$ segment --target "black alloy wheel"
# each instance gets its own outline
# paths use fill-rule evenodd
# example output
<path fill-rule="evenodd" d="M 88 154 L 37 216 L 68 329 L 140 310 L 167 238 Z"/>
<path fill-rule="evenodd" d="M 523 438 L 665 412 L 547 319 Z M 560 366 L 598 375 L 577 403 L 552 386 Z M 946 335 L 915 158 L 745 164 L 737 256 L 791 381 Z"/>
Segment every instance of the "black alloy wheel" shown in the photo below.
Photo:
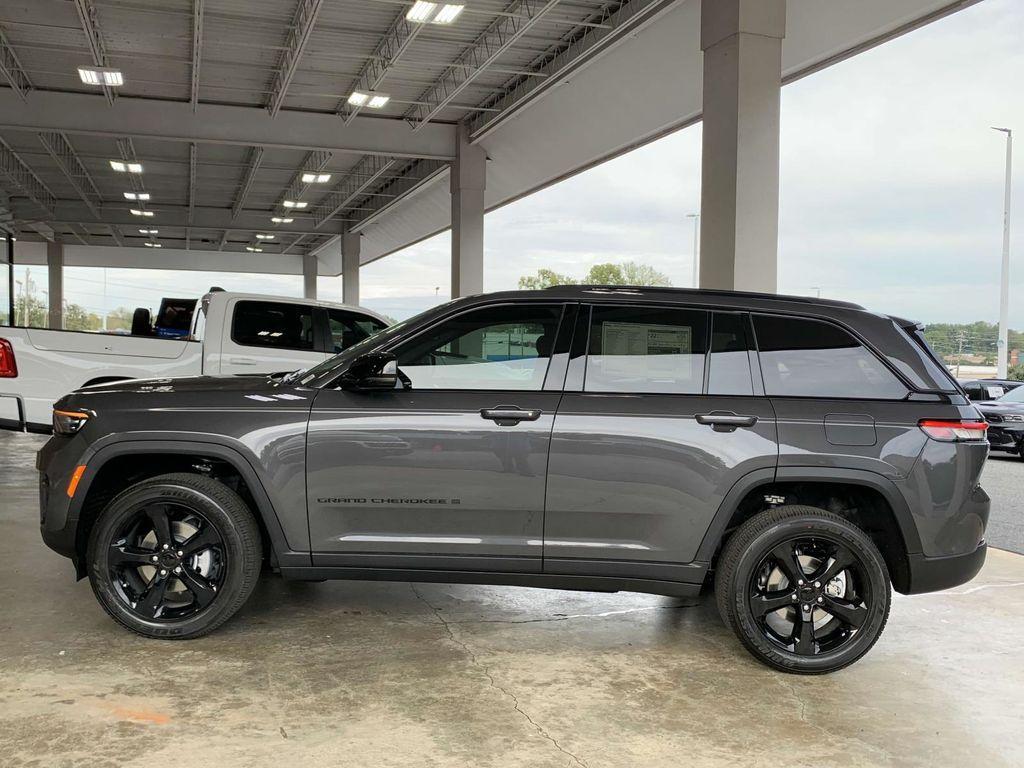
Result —
<path fill-rule="evenodd" d="M 147 637 L 178 639 L 197 637 L 213 630 L 233 615 L 249 597 L 256 584 L 262 564 L 262 541 L 255 517 L 240 496 L 221 482 L 199 474 L 173 473 L 143 481 L 118 494 L 99 515 L 90 533 L 86 565 L 93 590 L 102 607 L 120 624 Z"/>
<path fill-rule="evenodd" d="M 768 509 L 747 520 L 730 536 L 718 561 L 715 583 L 716 597 L 721 615 L 751 654 L 767 665 L 786 672 L 812 674 L 836 671 L 858 660 L 874 645 L 884 628 L 892 598 L 887 566 L 871 537 L 847 519 L 815 507 L 789 505 Z"/>

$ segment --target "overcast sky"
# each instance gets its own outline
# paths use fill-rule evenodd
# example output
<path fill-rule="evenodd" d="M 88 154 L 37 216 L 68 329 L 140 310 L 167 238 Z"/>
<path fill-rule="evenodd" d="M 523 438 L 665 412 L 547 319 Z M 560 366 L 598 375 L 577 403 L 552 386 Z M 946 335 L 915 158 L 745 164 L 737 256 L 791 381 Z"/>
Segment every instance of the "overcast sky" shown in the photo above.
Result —
<path fill-rule="evenodd" d="M 985 0 L 979 4 L 783 88 L 782 101 L 779 291 L 854 300 L 876 310 L 932 321 L 997 320 L 1005 143 L 990 125 L 1018 128 L 1018 169 L 1024 169 L 1024 11 L 1022 0 Z M 515 288 L 519 275 L 544 267 L 581 277 L 594 263 L 631 260 L 655 266 L 682 287 L 690 284 L 693 231 L 686 214 L 698 211 L 700 190 L 700 125 L 667 137 L 490 214 L 486 221 L 485 290 Z M 363 304 L 401 319 L 449 296 L 449 236 L 445 234 L 362 268 Z M 124 306 L 141 297 L 197 293 L 214 282 L 231 289 L 300 294 L 299 277 L 218 276 L 196 273 L 108 270 L 107 304 Z M 1011 325 L 1024 329 L 1024 198 L 1020 182 L 1015 184 L 1016 211 L 1012 221 L 1014 265 L 1011 292 Z M 93 307 L 104 304 L 100 270 L 76 270 L 67 280 L 68 299 Z M 320 279 L 321 298 L 341 300 L 340 278 Z"/>

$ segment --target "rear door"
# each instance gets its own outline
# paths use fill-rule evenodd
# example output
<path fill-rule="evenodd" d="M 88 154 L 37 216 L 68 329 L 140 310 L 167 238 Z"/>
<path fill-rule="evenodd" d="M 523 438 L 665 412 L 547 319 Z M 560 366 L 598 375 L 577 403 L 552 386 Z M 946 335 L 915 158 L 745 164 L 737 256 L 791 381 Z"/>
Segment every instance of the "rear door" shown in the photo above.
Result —
<path fill-rule="evenodd" d="M 580 310 L 565 390 L 554 424 L 547 486 L 543 570 L 550 573 L 578 573 L 686 581 L 703 537 L 726 494 L 741 477 L 756 470 L 774 470 L 777 459 L 775 414 L 751 372 L 749 321 L 744 314 L 671 306 L 600 305 Z"/>
<path fill-rule="evenodd" d="M 297 303 L 238 298 L 229 303 L 220 367 L 222 374 L 244 374 L 286 372 L 308 367 L 324 360 L 327 356 L 319 339 L 319 327 L 314 320 L 314 306 Z"/>

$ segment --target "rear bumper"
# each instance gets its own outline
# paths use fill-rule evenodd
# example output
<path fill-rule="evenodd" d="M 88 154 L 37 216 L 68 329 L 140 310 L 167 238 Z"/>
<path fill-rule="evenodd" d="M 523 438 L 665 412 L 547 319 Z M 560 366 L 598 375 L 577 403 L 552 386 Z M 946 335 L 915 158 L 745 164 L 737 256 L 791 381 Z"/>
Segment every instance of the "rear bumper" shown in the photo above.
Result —
<path fill-rule="evenodd" d="M 942 557 L 930 557 L 920 554 L 909 554 L 909 584 L 906 594 L 916 594 L 943 590 L 963 584 L 973 579 L 981 569 L 986 559 L 987 546 L 984 542 L 974 551 L 966 554 Z"/>

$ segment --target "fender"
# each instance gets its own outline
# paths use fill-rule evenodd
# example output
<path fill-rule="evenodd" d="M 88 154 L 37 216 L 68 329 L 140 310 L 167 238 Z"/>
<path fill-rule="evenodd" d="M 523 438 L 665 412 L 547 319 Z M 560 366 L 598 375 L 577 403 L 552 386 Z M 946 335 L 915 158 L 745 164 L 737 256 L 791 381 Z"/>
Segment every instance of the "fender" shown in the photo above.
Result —
<path fill-rule="evenodd" d="M 87 467 L 79 483 L 80 492 L 76 493 L 68 511 L 69 518 L 77 520 L 91 484 L 102 467 L 113 458 L 134 453 L 159 453 L 210 456 L 230 464 L 244 479 L 256 503 L 258 513 L 266 528 L 278 564 L 283 567 L 312 566 L 310 553 L 290 549 L 273 504 L 256 470 L 242 452 L 235 448 L 218 443 L 195 439 L 147 439 L 136 434 L 124 439 L 105 440 L 89 448 L 81 459 Z"/>
<path fill-rule="evenodd" d="M 758 486 L 770 485 L 774 482 L 845 483 L 870 488 L 880 493 L 892 509 L 908 553 L 921 553 L 921 544 L 919 535 L 906 500 L 894 482 L 880 474 L 865 470 L 804 466 L 784 466 L 774 470 L 768 469 L 757 470 L 741 477 L 727 494 L 715 515 L 699 548 L 696 559 L 700 561 L 711 562 L 727 525 L 744 497 Z"/>

